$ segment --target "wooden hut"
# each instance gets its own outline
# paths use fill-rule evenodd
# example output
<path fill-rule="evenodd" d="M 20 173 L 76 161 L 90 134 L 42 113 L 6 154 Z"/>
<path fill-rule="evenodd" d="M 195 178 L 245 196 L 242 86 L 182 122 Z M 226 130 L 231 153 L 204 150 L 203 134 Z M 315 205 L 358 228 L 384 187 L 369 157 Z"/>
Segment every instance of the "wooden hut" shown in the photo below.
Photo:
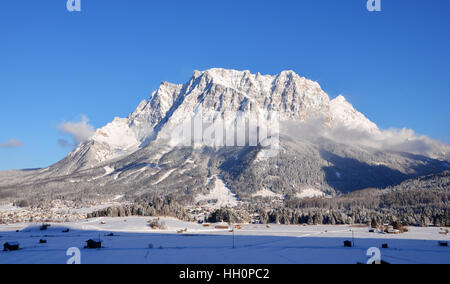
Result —
<path fill-rule="evenodd" d="M 49 224 L 44 224 L 40 227 L 40 231 L 44 231 L 48 229 L 51 225 Z"/>
<path fill-rule="evenodd" d="M 215 229 L 228 229 L 231 227 L 226 223 L 223 222 L 221 223 L 216 224 Z"/>
<path fill-rule="evenodd" d="M 85 248 L 92 249 L 98 249 L 102 248 L 102 241 L 99 239 L 89 239 L 91 240 L 87 240 L 86 242 L 87 246 L 86 244 Z"/>
<path fill-rule="evenodd" d="M 16 251 L 20 249 L 20 246 L 18 242 L 8 242 L 4 244 L 4 251 Z"/>

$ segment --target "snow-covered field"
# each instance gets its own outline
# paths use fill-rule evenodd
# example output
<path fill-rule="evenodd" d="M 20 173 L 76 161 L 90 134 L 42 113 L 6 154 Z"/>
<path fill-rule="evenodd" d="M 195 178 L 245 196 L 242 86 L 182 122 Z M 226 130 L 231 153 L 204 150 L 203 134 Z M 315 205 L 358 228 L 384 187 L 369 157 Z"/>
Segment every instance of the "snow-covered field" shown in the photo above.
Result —
<path fill-rule="evenodd" d="M 129 217 L 131 218 L 99 218 L 81 222 L 58 225 L 54 224 L 46 231 L 39 231 L 39 225 L 0 225 L 0 243 L 18 241 L 22 250 L 9 252 L 0 252 L 0 264 L 11 263 L 66 263 L 70 256 L 66 256 L 66 251 L 73 246 L 81 249 L 81 263 L 120 263 L 181 264 L 255 264 L 348 263 L 367 262 L 366 251 L 372 247 L 380 248 L 383 243 L 389 244 L 389 249 L 381 249 L 382 259 L 390 263 L 443 263 L 450 264 L 450 248 L 438 246 L 438 241 L 450 241 L 450 236 L 439 234 L 441 228 L 410 228 L 410 232 L 400 235 L 386 235 L 375 233 L 369 233 L 367 228 L 353 228 L 349 226 L 299 226 L 271 225 L 269 229 L 264 225 L 243 225 L 243 229 L 235 231 L 235 246 L 233 250 L 233 234 L 227 230 L 214 229 L 214 225 L 207 227 L 198 224 L 182 222 L 171 218 L 160 218 L 169 228 L 164 231 L 151 230 L 146 222 L 152 218 Z M 86 239 L 102 239 L 104 248 L 91 250 L 84 249 Z M 343 240 L 352 240 L 352 229 L 355 237 L 355 248 L 343 248 Z M 40 239 L 48 240 L 48 244 L 39 244 Z M 183 235 L 176 232 L 182 229 L 188 229 Z M 71 229 L 66 234 L 61 231 L 67 228 Z M 112 232 L 115 236 L 106 236 Z"/>

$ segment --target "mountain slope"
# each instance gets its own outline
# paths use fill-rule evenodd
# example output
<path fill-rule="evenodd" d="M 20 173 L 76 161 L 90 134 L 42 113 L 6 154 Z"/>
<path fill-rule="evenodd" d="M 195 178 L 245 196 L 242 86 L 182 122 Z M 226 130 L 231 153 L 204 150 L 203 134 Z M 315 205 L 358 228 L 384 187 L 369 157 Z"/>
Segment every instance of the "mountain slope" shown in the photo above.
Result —
<path fill-rule="evenodd" d="M 212 177 L 220 175 L 233 192 L 242 200 L 250 200 L 261 191 L 272 192 L 274 196 L 302 196 L 309 192 L 316 192 L 331 196 L 369 187 L 384 188 L 418 176 L 441 172 L 449 167 L 448 163 L 428 157 L 386 149 L 377 139 L 385 134 L 376 125 L 359 112 L 341 95 L 332 101 L 318 84 L 299 76 L 290 70 L 274 76 L 255 74 L 245 71 L 212 69 L 202 72 L 196 71 L 187 83 L 179 85 L 164 82 L 151 96 L 149 100 L 143 100 L 134 112 L 126 118 L 115 118 L 112 122 L 97 130 L 93 137 L 81 144 L 64 159 L 48 168 L 34 171 L 1 173 L 9 178 L 0 180 L 0 192 L 4 198 L 17 199 L 40 199 L 45 200 L 63 197 L 73 199 L 101 199 L 117 195 L 124 195 L 131 200 L 144 194 L 169 195 L 182 202 L 193 204 L 201 195 L 207 195 L 215 185 L 211 183 Z M 279 132 L 280 148 L 276 156 L 268 155 L 268 149 L 261 144 L 255 147 L 208 147 L 204 145 L 193 147 L 179 147 L 169 134 L 189 118 L 201 114 L 206 121 L 212 122 L 222 119 L 234 124 L 241 112 L 261 115 L 275 111 L 279 116 L 281 127 Z M 450 152 L 448 146 L 436 145 L 444 156 Z M 360 137 L 373 140 L 373 144 L 359 143 Z"/>

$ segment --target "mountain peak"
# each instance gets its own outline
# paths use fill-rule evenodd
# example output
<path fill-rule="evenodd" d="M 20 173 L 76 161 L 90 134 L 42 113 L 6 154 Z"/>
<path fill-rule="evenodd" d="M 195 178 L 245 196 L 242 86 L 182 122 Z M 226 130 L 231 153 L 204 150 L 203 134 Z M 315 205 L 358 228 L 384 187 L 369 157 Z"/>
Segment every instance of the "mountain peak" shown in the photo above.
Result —
<path fill-rule="evenodd" d="M 348 103 L 348 102 L 344 96 L 340 94 L 341 95 L 339 95 L 333 100 L 337 103 Z"/>
<path fill-rule="evenodd" d="M 209 81 L 214 82 L 212 83 L 223 85 L 227 87 L 234 87 L 235 84 L 240 82 L 243 79 L 252 77 L 256 78 L 256 75 L 253 75 L 249 70 L 240 71 L 232 69 L 213 68 L 203 71 L 194 71 L 193 78 L 197 79 L 203 76 Z"/>
<path fill-rule="evenodd" d="M 213 68 L 202 71 L 195 70 L 193 74 L 193 78 L 196 79 L 202 76 L 206 76 L 214 80 L 218 83 L 223 83 L 224 79 L 229 81 L 233 79 L 237 80 L 240 79 L 252 79 L 257 81 L 262 79 L 273 80 L 280 77 L 284 78 L 288 78 L 293 80 L 300 79 L 306 79 L 299 76 L 295 71 L 291 70 L 282 71 L 278 74 L 274 75 L 264 75 L 259 72 L 254 74 L 249 70 L 240 70 L 220 68 Z"/>
<path fill-rule="evenodd" d="M 347 101 L 343 95 L 338 95 L 335 99 L 331 100 L 330 105 L 330 110 L 335 124 L 343 126 L 350 129 L 357 129 L 361 131 L 365 131 L 370 133 L 374 133 L 380 131 L 377 125 L 371 121 L 361 113 L 356 110 L 351 103 Z"/>

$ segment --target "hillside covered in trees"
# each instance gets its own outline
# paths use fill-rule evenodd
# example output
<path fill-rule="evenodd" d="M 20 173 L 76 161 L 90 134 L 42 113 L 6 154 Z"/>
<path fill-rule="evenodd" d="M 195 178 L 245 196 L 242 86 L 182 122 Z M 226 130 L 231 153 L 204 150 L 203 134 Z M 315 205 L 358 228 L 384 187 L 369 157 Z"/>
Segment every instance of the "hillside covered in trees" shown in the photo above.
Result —
<path fill-rule="evenodd" d="M 332 198 L 310 198 L 302 199 L 286 196 L 282 202 L 275 202 L 269 198 L 256 198 L 251 202 L 244 202 L 234 208 L 222 208 L 214 211 L 199 222 L 219 222 L 244 223 L 256 222 L 261 223 L 296 224 L 365 224 L 370 225 L 375 219 L 377 223 L 391 223 L 399 222 L 404 225 L 417 226 L 450 226 L 450 170 L 441 174 L 426 176 L 406 181 L 397 186 L 382 190 L 378 189 L 367 189 L 346 194 Z M 146 197 L 135 201 L 134 205 L 128 205 L 117 208 L 110 208 L 90 214 L 89 217 L 115 216 L 171 216 L 190 221 L 194 220 L 193 216 L 189 214 L 188 209 L 169 198 Z"/>

